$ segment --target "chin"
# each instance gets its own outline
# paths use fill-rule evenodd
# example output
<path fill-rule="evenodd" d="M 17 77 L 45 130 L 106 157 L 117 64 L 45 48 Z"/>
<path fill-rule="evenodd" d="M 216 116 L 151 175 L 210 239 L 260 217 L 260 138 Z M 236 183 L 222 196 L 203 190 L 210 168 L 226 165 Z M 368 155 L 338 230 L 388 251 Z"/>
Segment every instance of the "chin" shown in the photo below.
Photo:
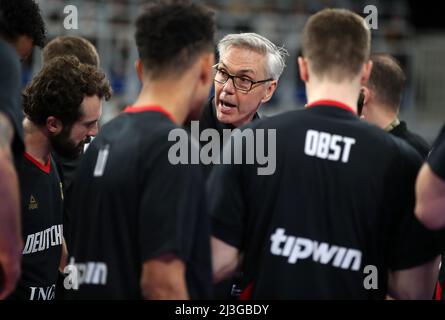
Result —
<path fill-rule="evenodd" d="M 218 111 L 217 114 L 217 118 L 219 122 L 226 124 L 231 124 L 233 121 L 232 117 L 228 115 L 226 115 Z"/>

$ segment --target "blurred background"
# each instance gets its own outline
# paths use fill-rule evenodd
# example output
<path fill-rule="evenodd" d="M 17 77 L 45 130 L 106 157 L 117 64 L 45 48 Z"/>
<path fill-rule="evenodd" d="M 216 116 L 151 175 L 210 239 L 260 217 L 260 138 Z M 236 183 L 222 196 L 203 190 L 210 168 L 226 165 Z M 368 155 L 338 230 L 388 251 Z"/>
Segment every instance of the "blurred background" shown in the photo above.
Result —
<path fill-rule="evenodd" d="M 378 28 L 372 31 L 373 42 L 372 47 L 374 52 L 385 52 L 396 56 L 403 65 L 408 78 L 402 105 L 400 118 L 407 121 L 410 128 L 432 143 L 445 120 L 445 35 L 445 20 L 437 1 L 382 0 L 203 0 L 194 1 L 206 4 L 216 10 L 218 26 L 217 41 L 227 33 L 256 32 L 268 38 L 277 45 L 285 47 L 289 52 L 284 73 L 280 79 L 278 88 L 272 101 L 261 107 L 261 113 L 269 115 L 302 107 L 305 103 L 304 84 L 299 80 L 296 62 L 300 47 L 300 34 L 309 15 L 325 7 L 348 8 L 365 17 L 364 8 L 368 5 L 375 5 L 378 11 Z M 97 47 L 101 61 L 101 67 L 107 75 L 115 92 L 113 98 L 104 105 L 102 123 L 107 122 L 135 100 L 139 89 L 139 82 L 133 67 L 137 55 L 134 39 L 134 22 L 142 5 L 150 1 L 134 0 L 37 0 L 47 26 L 48 40 L 60 35 L 78 35 L 88 39 Z M 41 51 L 36 49 L 32 59 L 26 64 L 23 79 L 24 86 L 41 67 Z M 63 22 L 66 16 L 63 9 L 68 5 L 74 5 L 78 11 L 78 30 L 65 30 Z"/>

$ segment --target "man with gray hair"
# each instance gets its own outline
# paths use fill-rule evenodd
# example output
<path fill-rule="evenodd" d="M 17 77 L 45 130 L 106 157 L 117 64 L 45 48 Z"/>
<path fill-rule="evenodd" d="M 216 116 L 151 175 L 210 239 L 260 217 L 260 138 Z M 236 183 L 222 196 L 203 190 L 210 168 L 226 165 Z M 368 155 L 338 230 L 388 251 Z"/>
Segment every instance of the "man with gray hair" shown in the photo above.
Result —
<path fill-rule="evenodd" d="M 257 111 L 261 104 L 268 102 L 272 97 L 277 87 L 278 80 L 285 67 L 285 56 L 289 54 L 283 47 L 279 47 L 261 35 L 254 33 L 241 33 L 239 34 L 228 34 L 218 43 L 219 61 L 214 67 L 215 71 L 214 76 L 215 95 L 211 98 L 206 106 L 200 119 L 199 128 L 200 133 L 207 128 L 217 129 L 222 138 L 222 130 L 240 127 L 254 120 L 259 118 Z"/>
<path fill-rule="evenodd" d="M 214 83 L 215 95 L 209 99 L 208 103 L 205 107 L 199 122 L 199 134 L 206 129 L 214 129 L 218 131 L 222 147 L 225 141 L 224 129 L 235 129 L 259 118 L 257 111 L 262 104 L 268 102 L 272 97 L 277 87 L 278 81 L 285 67 L 285 56 L 289 54 L 286 49 L 277 46 L 261 35 L 254 33 L 241 33 L 239 34 L 228 34 L 218 43 L 219 61 L 214 67 Z M 232 296 L 236 296 L 236 285 L 238 281 L 236 275 L 234 279 L 229 279 L 215 286 L 215 297 L 223 299 Z M 202 167 L 207 178 L 210 174 L 213 165 L 207 165 Z"/>
<path fill-rule="evenodd" d="M 425 230 L 415 218 L 413 186 L 422 158 L 404 142 L 357 118 L 357 104 L 360 88 L 369 78 L 373 66 L 369 58 L 371 47 L 371 34 L 362 17 L 346 9 L 324 9 L 309 18 L 302 33 L 302 55 L 298 59 L 300 78 L 305 82 L 308 104 L 304 110 L 296 110 L 252 123 L 248 129 L 265 131 L 276 130 L 275 154 L 277 167 L 273 175 L 258 175 L 259 163 L 229 164 L 216 166 L 208 180 L 208 200 L 212 222 L 212 261 L 214 282 L 231 277 L 233 271 L 242 270 L 240 299 L 384 299 L 388 293 L 396 299 L 411 298 L 431 298 L 437 273 L 436 258 L 439 252 L 435 235 Z M 233 139 L 224 146 L 223 154 L 243 154 L 248 145 L 240 143 L 232 148 Z M 370 272 L 375 285 L 370 285 Z"/>

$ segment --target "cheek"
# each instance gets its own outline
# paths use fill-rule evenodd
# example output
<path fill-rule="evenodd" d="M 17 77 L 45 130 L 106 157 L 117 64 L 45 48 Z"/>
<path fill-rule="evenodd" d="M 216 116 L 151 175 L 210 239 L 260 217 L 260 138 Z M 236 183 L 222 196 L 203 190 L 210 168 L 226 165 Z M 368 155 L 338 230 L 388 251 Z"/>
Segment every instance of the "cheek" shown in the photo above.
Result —
<path fill-rule="evenodd" d="M 239 100 L 239 112 L 243 114 L 252 113 L 250 112 L 256 111 L 257 108 L 261 100 L 262 99 L 258 96 L 251 97 L 245 96 L 247 97 L 240 97 Z"/>
<path fill-rule="evenodd" d="M 216 84 L 215 84 L 214 88 L 215 92 L 215 99 L 218 99 L 219 101 L 219 96 L 221 93 L 222 89 L 220 85 Z"/>
<path fill-rule="evenodd" d="M 88 131 L 88 129 L 81 127 L 73 127 L 73 128 L 70 135 L 70 139 L 76 143 L 76 144 L 82 142 L 80 141 L 84 140 L 87 135 Z"/>

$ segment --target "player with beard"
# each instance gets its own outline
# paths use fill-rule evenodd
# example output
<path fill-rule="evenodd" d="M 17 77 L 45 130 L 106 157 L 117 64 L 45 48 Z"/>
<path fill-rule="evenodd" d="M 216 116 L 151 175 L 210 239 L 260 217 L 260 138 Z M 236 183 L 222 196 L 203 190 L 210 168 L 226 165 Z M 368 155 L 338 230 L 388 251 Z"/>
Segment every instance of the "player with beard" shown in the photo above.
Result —
<path fill-rule="evenodd" d="M 76 36 L 58 36 L 45 45 L 42 52 L 43 66 L 53 59 L 57 57 L 71 55 L 76 57 L 81 63 L 91 65 L 99 69 L 99 63 L 100 59 L 97 51 L 93 44 L 85 38 Z M 69 194 L 69 188 L 75 171 L 80 161 L 81 157 L 75 157 L 65 158 L 57 154 L 53 154 L 58 165 L 58 169 L 62 179 L 65 194 Z M 67 213 L 65 218 L 69 218 Z M 67 221 L 64 221 L 64 226 L 65 224 Z"/>
<path fill-rule="evenodd" d="M 62 220 L 63 206 L 63 195 L 61 182 L 51 154 L 52 150 L 66 157 L 75 157 L 79 155 L 86 140 L 97 133 L 97 126 L 101 111 L 102 98 L 109 99 L 111 89 L 103 73 L 91 66 L 81 64 L 74 56 L 57 58 L 46 65 L 33 80 L 23 93 L 23 102 L 25 115 L 24 128 L 25 151 L 19 174 L 21 188 L 22 232 L 25 245 L 22 254 L 22 275 L 15 291 L 11 294 L 10 299 L 44 300 L 54 299 L 58 268 L 63 268 L 64 264 L 62 249 L 64 244 Z"/>

